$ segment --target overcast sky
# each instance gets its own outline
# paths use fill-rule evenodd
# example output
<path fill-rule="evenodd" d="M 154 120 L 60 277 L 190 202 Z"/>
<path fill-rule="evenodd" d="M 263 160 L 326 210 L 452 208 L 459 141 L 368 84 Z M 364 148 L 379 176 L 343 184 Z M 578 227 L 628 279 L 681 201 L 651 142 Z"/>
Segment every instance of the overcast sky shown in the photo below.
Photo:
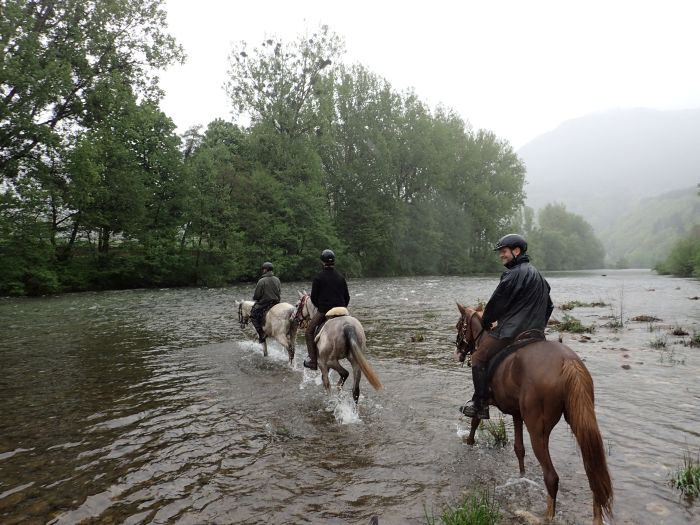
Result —
<path fill-rule="evenodd" d="M 160 76 L 166 95 L 161 107 L 183 132 L 192 125 L 205 125 L 215 118 L 231 119 L 231 107 L 223 89 L 228 67 L 227 57 L 234 43 L 243 40 L 255 46 L 273 34 L 290 41 L 325 24 L 346 41 L 345 63 L 360 63 L 389 81 L 397 91 L 412 87 L 433 109 L 439 102 L 454 109 L 475 128 L 489 129 L 518 148 L 569 119 L 616 108 L 684 109 L 700 107 L 700 1 L 532 1 L 464 0 L 460 1 L 314 0 L 166 0 L 170 33 L 183 45 L 188 56 L 185 66 L 173 66 Z"/>

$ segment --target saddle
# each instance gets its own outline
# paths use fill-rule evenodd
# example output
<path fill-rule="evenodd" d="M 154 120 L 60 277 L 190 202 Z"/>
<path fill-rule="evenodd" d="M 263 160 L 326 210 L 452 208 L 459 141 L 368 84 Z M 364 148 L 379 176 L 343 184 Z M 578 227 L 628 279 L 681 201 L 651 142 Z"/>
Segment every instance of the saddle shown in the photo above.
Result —
<path fill-rule="evenodd" d="M 546 340 L 545 334 L 542 330 L 532 329 L 519 334 L 512 343 L 501 350 L 490 359 L 487 365 L 487 382 L 489 386 L 493 375 L 498 367 L 507 357 L 521 348 L 535 342 Z"/>
<path fill-rule="evenodd" d="M 317 341 L 321 334 L 323 328 L 324 328 L 327 321 L 333 318 L 345 316 L 350 316 L 348 309 L 345 307 L 334 307 L 326 312 L 324 319 L 317 327 L 314 333 L 314 340 Z"/>

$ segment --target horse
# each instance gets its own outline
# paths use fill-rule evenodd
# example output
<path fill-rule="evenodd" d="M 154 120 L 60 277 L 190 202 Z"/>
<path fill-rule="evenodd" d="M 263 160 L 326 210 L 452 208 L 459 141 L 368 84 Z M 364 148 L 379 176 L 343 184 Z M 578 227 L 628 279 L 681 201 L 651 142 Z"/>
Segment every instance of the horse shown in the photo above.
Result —
<path fill-rule="evenodd" d="M 594 390 L 592 377 L 582 361 L 573 350 L 557 341 L 536 340 L 507 355 L 494 371 L 490 381 L 490 404 L 494 405 L 502 412 L 512 416 L 514 427 L 514 448 L 521 476 L 525 474 L 523 435 L 523 421 L 529 433 L 533 451 L 541 467 L 548 496 L 545 520 L 554 519 L 559 479 L 549 454 L 549 435 L 563 415 L 575 436 L 581 451 L 584 467 L 593 496 L 593 525 L 603 525 L 603 517 L 612 518 L 613 491 L 603 444 L 594 409 Z M 458 333 L 456 343 L 458 352 L 470 351 L 477 347 L 484 330 L 480 311 L 458 304 L 460 318 L 456 326 Z M 472 446 L 480 420 L 472 417 L 470 432 L 466 442 Z"/>
<path fill-rule="evenodd" d="M 350 316 L 346 308 L 339 307 L 330 310 L 325 314 L 328 319 L 317 334 L 315 338 L 318 349 L 318 358 L 317 363 L 321 372 L 322 380 L 326 393 L 330 394 L 331 387 L 328 375 L 330 369 L 334 369 L 341 376 L 336 386 L 341 390 L 350 373 L 340 364 L 339 359 L 346 359 L 351 363 L 353 372 L 353 387 L 352 394 L 356 406 L 359 400 L 360 388 L 360 382 L 363 372 L 373 389 L 378 390 L 383 388 L 378 377 L 364 356 L 366 349 L 366 338 L 364 330 L 359 320 L 354 317 Z M 318 312 L 307 293 L 299 292 L 300 299 L 295 307 L 294 319 L 303 327 Z"/>
<path fill-rule="evenodd" d="M 275 305 L 267 312 L 263 328 L 264 333 L 267 337 L 271 337 L 287 350 L 290 364 L 293 363 L 295 352 L 295 342 L 298 328 L 298 324 L 292 321 L 292 316 L 295 311 L 295 306 L 289 303 L 283 302 Z M 239 324 L 243 330 L 250 320 L 250 316 L 254 301 L 246 300 L 238 302 L 238 314 Z M 267 339 L 262 343 L 264 356 L 268 356 L 267 343 Z"/>

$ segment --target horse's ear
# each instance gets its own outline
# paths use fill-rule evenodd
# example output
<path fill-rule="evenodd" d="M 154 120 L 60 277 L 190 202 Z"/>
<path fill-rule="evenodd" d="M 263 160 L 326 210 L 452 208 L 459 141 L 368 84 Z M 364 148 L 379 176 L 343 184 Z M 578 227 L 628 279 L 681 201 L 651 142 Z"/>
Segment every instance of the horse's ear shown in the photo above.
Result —
<path fill-rule="evenodd" d="M 303 293 L 301 291 L 297 290 L 297 292 L 300 298 L 303 297 Z"/>
<path fill-rule="evenodd" d="M 465 315 L 467 314 L 467 310 L 466 309 L 462 304 L 458 303 L 457 302 L 457 306 L 461 314 Z"/>
<path fill-rule="evenodd" d="M 476 312 L 483 312 L 484 308 L 483 304 L 481 302 L 475 309 Z"/>

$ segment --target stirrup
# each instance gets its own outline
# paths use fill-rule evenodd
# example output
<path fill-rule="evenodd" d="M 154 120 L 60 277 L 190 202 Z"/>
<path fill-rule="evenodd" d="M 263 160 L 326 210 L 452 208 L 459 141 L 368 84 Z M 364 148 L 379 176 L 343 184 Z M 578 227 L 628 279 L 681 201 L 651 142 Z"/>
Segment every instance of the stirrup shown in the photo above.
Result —
<path fill-rule="evenodd" d="M 478 409 L 476 408 L 476 404 L 470 401 L 471 404 L 460 406 L 460 412 L 464 415 L 468 417 L 476 417 L 479 419 L 490 419 L 489 414 L 489 409 L 488 405 L 482 407 Z"/>
<path fill-rule="evenodd" d="M 317 363 L 312 361 L 308 359 L 303 361 L 303 366 L 306 368 L 313 370 L 317 370 Z"/>

